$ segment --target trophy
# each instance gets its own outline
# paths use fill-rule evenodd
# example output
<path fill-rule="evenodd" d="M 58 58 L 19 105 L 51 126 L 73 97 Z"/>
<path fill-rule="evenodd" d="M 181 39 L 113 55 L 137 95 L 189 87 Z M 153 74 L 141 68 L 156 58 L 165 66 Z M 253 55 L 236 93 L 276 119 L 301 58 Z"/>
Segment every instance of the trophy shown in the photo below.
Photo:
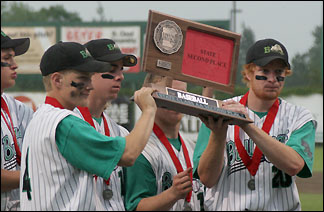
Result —
<path fill-rule="evenodd" d="M 230 124 L 237 124 L 240 122 L 253 122 L 242 114 L 227 110 L 221 108 L 221 101 L 211 98 L 214 89 L 233 94 L 235 81 L 235 74 L 237 67 L 239 52 L 240 35 L 223 29 L 179 18 L 151 10 L 149 10 L 149 16 L 147 24 L 145 42 L 142 65 L 142 71 L 165 77 L 163 86 L 156 86 L 150 82 L 149 76 L 145 78 L 143 86 L 156 88 L 158 91 L 153 93 L 152 95 L 156 102 L 157 106 L 195 116 L 212 116 L 216 119 L 221 116 L 226 120 L 230 120 Z M 203 86 L 203 95 L 199 95 L 170 88 L 173 80 L 178 80 L 191 83 L 196 85 Z"/>

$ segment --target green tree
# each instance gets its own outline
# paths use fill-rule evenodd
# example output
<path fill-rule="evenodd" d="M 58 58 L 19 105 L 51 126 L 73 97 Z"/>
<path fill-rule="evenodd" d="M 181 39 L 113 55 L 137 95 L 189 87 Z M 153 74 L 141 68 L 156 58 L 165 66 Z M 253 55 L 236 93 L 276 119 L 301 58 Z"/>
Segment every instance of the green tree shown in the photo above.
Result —
<path fill-rule="evenodd" d="M 98 6 L 96 10 L 98 15 L 99 15 L 99 21 L 102 22 L 106 21 L 105 12 L 104 13 L 104 8 L 101 3 L 102 2 L 98 1 Z M 96 21 L 98 20 L 93 20 Z"/>
<path fill-rule="evenodd" d="M 253 45 L 255 41 L 255 36 L 253 30 L 250 28 L 245 26 L 244 22 L 242 26 L 243 30 L 241 37 L 239 53 L 238 65 L 236 75 L 236 85 L 243 86 L 244 86 L 242 80 L 242 76 L 241 72 L 243 68 L 244 63 L 245 65 L 246 54 L 249 48 L 249 47 Z"/>
<path fill-rule="evenodd" d="M 323 26 L 316 26 L 315 30 L 311 33 L 314 37 L 314 41 L 313 46 L 309 49 L 308 53 L 309 57 L 309 70 L 310 68 L 309 76 L 308 76 L 313 85 L 320 86 L 322 86 L 321 73 L 321 61 L 324 59 L 320 56 L 323 47 L 321 42 L 321 38 L 323 31 Z"/>
<path fill-rule="evenodd" d="M 14 1 L 12 2 L 5 1 L 1 1 L 1 23 L 18 22 L 70 22 L 68 23 L 77 22 L 83 22 L 78 13 L 74 12 L 69 12 L 61 5 L 50 6 L 49 8 L 42 8 L 38 11 L 34 10 L 26 4 L 19 2 Z"/>
<path fill-rule="evenodd" d="M 34 21 L 34 19 L 30 19 L 33 17 L 33 13 L 34 13 L 33 9 L 31 8 L 27 5 L 23 3 L 19 2 L 15 2 L 1 1 L 1 23 L 15 22 L 22 21 Z"/>
<path fill-rule="evenodd" d="M 308 63 L 309 59 L 309 57 L 307 53 L 301 54 L 298 53 L 292 58 L 291 63 L 291 69 L 293 70 L 293 74 L 285 79 L 285 87 L 302 87 L 309 86 L 310 81 L 305 79 L 308 79 L 309 69 Z"/>
<path fill-rule="evenodd" d="M 312 33 L 314 37 L 314 42 L 310 49 L 306 53 L 302 54 L 296 54 L 291 60 L 291 67 L 293 72 L 292 76 L 287 77 L 286 83 L 286 87 L 299 87 L 310 88 L 320 90 L 316 88 L 322 88 L 321 67 L 321 61 L 324 59 L 320 56 L 323 47 L 321 42 L 322 30 L 322 26 L 316 26 L 314 31 Z"/>
<path fill-rule="evenodd" d="M 54 6 L 50 6 L 47 10 L 46 8 L 42 8 L 38 13 L 40 20 L 45 20 L 49 22 L 70 22 L 68 23 L 75 22 L 82 22 L 82 20 L 77 12 L 70 12 L 66 11 L 64 7 L 61 5 L 56 5 Z"/>

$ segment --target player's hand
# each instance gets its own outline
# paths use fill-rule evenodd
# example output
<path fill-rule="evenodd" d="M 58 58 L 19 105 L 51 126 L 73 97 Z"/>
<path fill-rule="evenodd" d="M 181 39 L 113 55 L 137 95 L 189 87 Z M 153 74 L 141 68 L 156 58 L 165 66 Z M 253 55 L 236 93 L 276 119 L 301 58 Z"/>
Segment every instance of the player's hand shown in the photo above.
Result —
<path fill-rule="evenodd" d="M 148 110 L 154 112 L 156 112 L 157 108 L 155 101 L 151 95 L 155 90 L 149 87 L 142 87 L 141 89 L 136 91 L 134 95 L 134 100 L 135 102 L 143 112 Z"/>
<path fill-rule="evenodd" d="M 227 133 L 228 126 L 231 120 L 227 120 L 225 121 L 221 116 L 216 120 L 211 116 L 206 117 L 200 116 L 199 115 L 200 120 L 217 136 L 215 138 L 219 139 L 221 141 L 225 141 L 225 140 Z"/>
<path fill-rule="evenodd" d="M 192 183 L 190 179 L 190 173 L 192 170 L 192 168 L 189 168 L 181 172 L 173 177 L 173 182 L 171 187 L 169 188 L 173 191 L 171 193 L 175 195 L 177 199 L 184 199 L 189 192 L 192 191 Z"/>
<path fill-rule="evenodd" d="M 233 100 L 227 100 L 229 101 L 224 101 L 221 103 L 221 107 L 227 110 L 229 110 L 239 113 L 243 114 L 247 117 L 248 117 L 248 113 L 246 108 L 245 107 L 245 106 L 240 103 Z"/>
<path fill-rule="evenodd" d="M 228 100 L 230 101 L 222 102 L 222 103 L 221 107 L 227 110 L 229 110 L 239 113 L 244 114 L 247 119 L 249 119 L 248 111 L 247 110 L 245 106 L 240 103 L 233 100 Z M 241 125 L 246 125 L 250 123 L 243 122 L 239 124 L 241 128 Z"/>

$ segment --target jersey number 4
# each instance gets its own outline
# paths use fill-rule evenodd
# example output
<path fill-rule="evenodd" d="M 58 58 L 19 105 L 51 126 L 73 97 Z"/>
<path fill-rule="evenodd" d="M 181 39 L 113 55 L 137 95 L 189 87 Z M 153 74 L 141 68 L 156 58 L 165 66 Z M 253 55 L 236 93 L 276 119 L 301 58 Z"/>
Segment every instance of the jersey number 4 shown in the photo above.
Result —
<path fill-rule="evenodd" d="M 23 178 L 23 188 L 22 192 L 27 192 L 28 201 L 29 200 L 31 200 L 31 189 L 30 180 L 28 168 L 28 162 L 29 148 L 27 148 L 26 161 L 26 166 Z"/>

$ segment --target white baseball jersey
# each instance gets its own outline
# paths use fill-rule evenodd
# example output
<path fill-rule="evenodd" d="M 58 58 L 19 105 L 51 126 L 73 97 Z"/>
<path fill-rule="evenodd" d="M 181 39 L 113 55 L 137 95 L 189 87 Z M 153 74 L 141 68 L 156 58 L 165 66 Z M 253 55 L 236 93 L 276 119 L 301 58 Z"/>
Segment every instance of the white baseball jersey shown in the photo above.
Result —
<path fill-rule="evenodd" d="M 178 174 L 175 166 L 173 162 L 169 153 L 165 147 L 155 134 L 154 131 L 151 135 L 147 144 L 142 152 L 143 156 L 149 161 L 154 172 L 156 177 L 157 195 L 161 193 L 172 185 L 166 181 L 172 180 L 174 176 Z M 201 200 L 203 203 L 204 193 L 204 187 L 199 179 L 193 179 L 193 189 L 191 198 L 190 203 L 192 210 L 197 211 L 201 211 Z M 182 146 L 179 151 L 171 145 L 174 151 L 182 166 L 183 170 L 186 170 L 187 168 Z M 179 199 L 173 206 L 169 211 L 180 211 L 184 209 L 184 204 L 185 199 Z M 191 165 L 193 166 L 192 160 L 194 148 L 194 144 L 187 141 L 183 140 L 187 148 L 190 159 Z"/>
<path fill-rule="evenodd" d="M 3 92 L 2 96 L 6 103 L 9 109 L 13 124 L 14 129 L 16 136 L 18 145 L 21 151 L 22 143 L 26 128 L 33 115 L 33 111 L 30 107 L 8 95 Z M 16 163 L 16 153 L 14 145 L 14 140 L 10 131 L 5 121 L 1 115 L 1 169 L 12 170 L 10 171 L 20 170 L 20 166 Z M 15 189 L 8 192 L 1 192 L 1 211 L 6 210 L 19 210 L 19 189 Z M 1 108 L 1 112 L 6 119 L 7 122 L 10 126 L 10 120 L 7 114 Z"/>
<path fill-rule="evenodd" d="M 277 210 L 281 211 L 294 210 L 301 210 L 297 187 L 295 182 L 296 176 L 292 177 L 278 169 L 263 155 L 261 159 L 260 165 L 256 175 L 252 177 L 243 163 L 237 151 L 234 139 L 234 125 L 228 126 L 226 149 L 224 156 L 224 166 L 218 183 L 213 187 L 206 190 L 206 205 L 209 210 L 235 211 L 250 210 L 261 210 L 272 211 Z M 299 129 L 306 123 L 314 119 L 309 111 L 302 107 L 293 105 L 281 99 L 281 101 L 277 115 L 271 128 L 269 134 L 282 143 L 286 144 L 293 131 Z M 254 152 L 255 144 L 244 131 L 240 128 L 240 138 L 250 158 Z M 252 111 L 248 110 L 249 117 L 253 120 L 255 125 L 261 129 L 265 120 L 266 116 L 261 118 Z M 248 188 L 248 183 L 253 177 L 255 180 L 255 191 Z M 238 102 L 242 96 L 231 98 Z"/>
<path fill-rule="evenodd" d="M 20 188 L 21 210 L 31 211 L 36 210 L 95 210 L 94 188 L 93 175 L 85 171 L 78 169 L 73 166 L 63 157 L 58 148 L 55 139 L 56 133 L 56 129 L 61 120 L 70 115 L 74 115 L 80 118 L 77 114 L 69 110 L 56 108 L 48 104 L 42 104 L 34 114 L 33 118 L 28 126 L 24 139 L 22 154 L 22 159 L 20 180 L 22 183 L 25 175 L 30 179 L 31 192 L 32 198 L 28 199 L 28 192 L 23 190 L 23 183 L 20 184 Z"/>
<path fill-rule="evenodd" d="M 96 208 L 97 210 L 116 211 L 125 211 L 124 198 L 122 194 L 123 178 L 123 172 L 122 167 L 116 166 L 114 170 L 110 175 L 109 186 L 104 182 L 103 178 L 99 177 L 95 181 L 96 186 L 95 189 L 97 197 Z M 103 113 L 107 121 L 110 134 L 111 137 L 121 136 L 124 137 L 128 135 L 129 131 L 123 127 L 119 125 L 105 113 Z M 97 131 L 104 135 L 105 135 L 104 123 L 102 119 L 100 125 L 94 118 L 93 120 Z M 105 200 L 103 197 L 103 191 L 106 189 L 111 189 L 113 192 L 113 197 L 109 200 Z M 82 115 L 78 109 L 79 108 L 75 108 L 74 111 L 82 116 Z"/>

